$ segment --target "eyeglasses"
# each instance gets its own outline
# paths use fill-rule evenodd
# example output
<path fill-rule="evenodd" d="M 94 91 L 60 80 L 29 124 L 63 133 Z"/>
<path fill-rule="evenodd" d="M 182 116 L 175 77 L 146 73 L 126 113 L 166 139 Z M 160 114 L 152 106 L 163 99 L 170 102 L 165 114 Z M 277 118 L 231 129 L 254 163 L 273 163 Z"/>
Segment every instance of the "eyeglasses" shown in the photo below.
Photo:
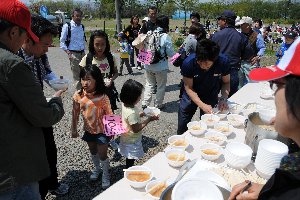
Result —
<path fill-rule="evenodd" d="M 279 89 L 284 88 L 286 83 L 284 79 L 278 79 L 276 80 L 268 82 L 270 83 L 270 87 L 273 91 L 277 91 Z"/>

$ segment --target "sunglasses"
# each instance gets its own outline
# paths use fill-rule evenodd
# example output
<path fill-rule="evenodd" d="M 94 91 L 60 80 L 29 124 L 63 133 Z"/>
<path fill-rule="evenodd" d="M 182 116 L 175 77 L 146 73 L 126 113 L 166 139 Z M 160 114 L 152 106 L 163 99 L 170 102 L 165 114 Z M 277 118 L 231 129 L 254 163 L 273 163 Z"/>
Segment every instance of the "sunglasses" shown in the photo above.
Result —
<path fill-rule="evenodd" d="M 270 85 L 270 87 L 273 91 L 277 91 L 279 89 L 284 88 L 286 83 L 284 79 L 282 77 L 281 79 L 273 80 L 274 81 L 269 81 Z"/>

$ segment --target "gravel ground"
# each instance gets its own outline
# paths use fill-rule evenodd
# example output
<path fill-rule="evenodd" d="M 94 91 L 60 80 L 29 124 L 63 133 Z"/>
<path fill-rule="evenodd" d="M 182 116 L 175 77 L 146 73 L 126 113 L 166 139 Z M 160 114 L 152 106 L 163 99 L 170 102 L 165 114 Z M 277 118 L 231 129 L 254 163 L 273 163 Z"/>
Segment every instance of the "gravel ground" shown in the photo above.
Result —
<path fill-rule="evenodd" d="M 92 199 L 103 191 L 101 187 L 101 176 L 97 181 L 93 182 L 89 181 L 90 171 L 94 168 L 90 158 L 88 148 L 86 143 L 79 138 L 75 139 L 70 137 L 71 112 L 72 104 L 72 96 L 75 90 L 71 87 L 64 96 L 63 100 L 65 111 L 65 115 L 61 121 L 54 126 L 54 132 L 58 153 L 58 165 L 59 179 L 70 186 L 70 191 L 67 195 L 61 196 L 48 195 L 48 199 L 53 199 L 64 200 L 68 199 L 77 200 L 83 200 Z M 178 84 L 181 78 L 179 70 L 171 65 L 168 75 L 168 79 L 164 103 L 166 107 L 161 113 L 160 120 L 149 123 L 147 127 L 143 129 L 143 144 L 145 155 L 142 159 L 134 164 L 142 164 L 154 155 L 163 150 L 166 146 L 167 137 L 176 134 L 177 126 L 177 112 L 179 104 L 178 98 L 179 92 Z M 62 75 L 72 81 L 72 75 L 67 57 L 63 51 L 57 47 L 53 47 L 49 49 L 48 56 L 52 70 L 58 75 Z M 125 159 L 116 151 L 109 149 L 108 155 L 111 161 L 110 163 L 111 181 L 112 184 L 123 178 L 123 169 L 125 166 Z M 115 82 L 119 92 L 124 82 L 130 78 L 134 79 L 145 85 L 144 70 L 134 69 L 134 76 L 126 75 L 118 77 Z M 273 63 L 274 57 L 267 57 L 262 60 L 262 65 L 267 65 Z M 44 89 L 46 97 L 50 97 L 55 91 L 48 87 Z M 194 120 L 198 119 L 199 111 L 194 116 Z M 116 114 L 120 114 L 121 110 L 120 108 Z M 122 108 L 119 102 L 117 107 Z M 125 68 L 123 74 L 127 72 Z M 81 136 L 84 131 L 80 131 Z M 82 123 L 79 124 L 82 128 Z"/>
<path fill-rule="evenodd" d="M 90 158 L 88 148 L 86 143 L 79 138 L 74 139 L 70 137 L 71 114 L 72 104 L 72 95 L 75 89 L 69 88 L 69 91 L 64 95 L 63 100 L 65 110 L 65 114 L 62 120 L 54 126 L 54 132 L 58 153 L 58 165 L 59 179 L 70 186 L 70 191 L 67 195 L 61 196 L 48 195 L 48 199 L 57 199 L 66 200 L 64 199 L 81 200 L 92 199 L 103 191 L 101 187 L 101 176 L 97 181 L 93 182 L 89 181 L 90 171 L 94 168 Z M 143 129 L 143 144 L 145 155 L 142 159 L 134 164 L 142 164 L 154 155 L 165 148 L 167 139 L 171 135 L 176 134 L 177 126 L 177 112 L 179 104 L 178 98 L 179 92 L 178 84 L 181 77 L 178 68 L 170 66 L 166 90 L 165 101 L 166 108 L 161 112 L 160 120 L 149 123 L 147 127 Z M 49 61 L 53 71 L 58 75 L 62 75 L 72 81 L 72 75 L 67 57 L 63 51 L 57 47 L 51 47 L 48 53 Z M 116 151 L 109 149 L 110 166 L 111 180 L 112 184 L 124 177 L 122 171 L 125 166 L 125 159 Z M 144 70 L 134 69 L 134 76 L 126 75 L 118 77 L 115 82 L 119 92 L 124 82 L 130 78 L 134 79 L 145 85 Z M 45 90 L 45 96 L 49 97 L 55 92 L 48 86 Z M 121 109 L 117 109 L 117 114 L 120 114 Z M 123 74 L 128 72 L 125 67 Z M 195 119 L 199 116 L 199 114 L 195 114 Z M 118 101 L 118 107 L 121 108 L 121 105 Z M 82 128 L 81 129 L 80 134 L 83 134 Z M 81 128 L 83 123 L 80 123 Z"/>

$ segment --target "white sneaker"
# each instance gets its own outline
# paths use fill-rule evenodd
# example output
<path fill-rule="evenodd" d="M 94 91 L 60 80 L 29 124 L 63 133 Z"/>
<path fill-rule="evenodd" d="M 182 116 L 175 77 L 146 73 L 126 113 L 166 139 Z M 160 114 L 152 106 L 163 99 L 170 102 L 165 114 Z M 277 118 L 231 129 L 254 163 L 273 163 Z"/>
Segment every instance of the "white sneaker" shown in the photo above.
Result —
<path fill-rule="evenodd" d="M 95 169 L 93 171 L 92 169 L 92 174 L 90 176 L 90 180 L 93 181 L 97 180 L 100 174 L 100 168 L 99 170 Z"/>

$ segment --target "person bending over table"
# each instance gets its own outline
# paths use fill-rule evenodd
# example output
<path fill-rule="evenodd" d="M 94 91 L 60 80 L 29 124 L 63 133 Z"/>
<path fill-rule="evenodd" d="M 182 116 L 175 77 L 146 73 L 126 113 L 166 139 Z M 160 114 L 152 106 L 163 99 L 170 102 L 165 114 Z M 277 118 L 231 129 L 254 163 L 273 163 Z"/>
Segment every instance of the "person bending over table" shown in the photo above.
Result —
<path fill-rule="evenodd" d="M 183 134 L 187 129 L 187 123 L 190 122 L 198 107 L 200 108 L 200 116 L 206 113 L 212 113 L 213 107 L 218 104 L 219 110 L 228 109 L 227 100 L 230 88 L 230 70 L 228 58 L 222 54 L 219 55 L 220 49 L 216 43 L 207 39 L 197 42 L 196 53 L 190 54 L 184 61 L 182 65 L 181 72 L 184 84 L 184 89 L 182 97 L 180 101 L 180 105 L 178 113 L 178 125 L 177 134 Z M 218 95 L 221 90 L 222 95 L 218 102 Z"/>
<path fill-rule="evenodd" d="M 277 66 L 271 66 L 273 67 L 255 69 L 250 72 L 250 79 L 257 81 L 270 81 L 270 87 L 275 89 L 275 102 L 276 110 L 275 123 L 274 125 L 277 132 L 283 136 L 292 139 L 299 147 L 300 143 L 300 63 L 299 65 L 300 60 L 299 56 L 295 56 L 300 53 L 300 39 L 299 37 L 284 55 L 282 59 Z M 300 198 L 300 151 L 298 150 L 297 152 L 291 153 L 283 157 L 279 167 L 265 185 L 254 183 L 252 185 L 246 192 L 241 192 L 247 181 L 234 186 L 229 199 L 230 200 L 238 199 L 236 200 L 252 200 L 256 199 L 263 200 L 295 200 Z"/>

